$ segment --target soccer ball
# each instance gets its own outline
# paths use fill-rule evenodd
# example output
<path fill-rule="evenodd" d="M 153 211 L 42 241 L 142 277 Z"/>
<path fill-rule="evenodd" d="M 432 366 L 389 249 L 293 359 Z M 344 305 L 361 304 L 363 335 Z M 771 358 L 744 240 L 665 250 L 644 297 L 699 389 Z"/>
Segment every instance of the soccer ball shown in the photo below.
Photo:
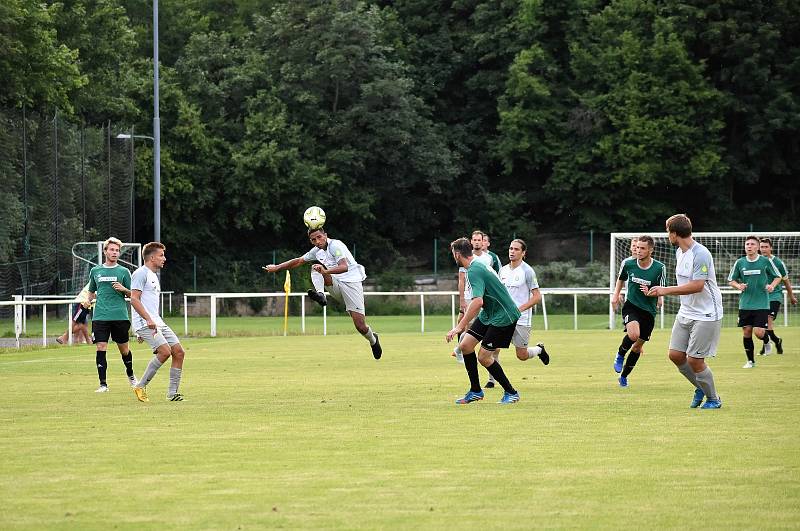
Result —
<path fill-rule="evenodd" d="M 326 220 L 326 215 L 323 209 L 317 206 L 311 206 L 303 213 L 303 220 L 306 226 L 310 229 L 317 229 L 323 226 Z"/>

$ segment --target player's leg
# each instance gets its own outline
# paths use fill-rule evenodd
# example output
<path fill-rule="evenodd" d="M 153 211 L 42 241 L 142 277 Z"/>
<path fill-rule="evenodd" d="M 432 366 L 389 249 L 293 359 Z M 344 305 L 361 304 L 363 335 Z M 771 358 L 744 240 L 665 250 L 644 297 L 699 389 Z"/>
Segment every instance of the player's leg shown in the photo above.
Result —
<path fill-rule="evenodd" d="M 329 289 L 332 296 L 338 299 L 341 299 L 350 315 L 356 329 L 369 343 L 374 359 L 380 359 L 382 355 L 382 347 L 381 347 L 378 334 L 373 331 L 366 321 L 365 312 L 365 304 L 363 292 L 363 287 L 361 282 L 341 282 L 336 279 L 332 279 L 332 283 Z"/>
<path fill-rule="evenodd" d="M 752 368 L 755 366 L 754 353 L 753 329 L 752 322 L 752 314 L 748 311 L 744 310 L 740 310 L 740 314 L 739 323 L 742 329 L 743 337 L 743 346 L 746 357 L 746 362 L 743 368 Z"/>
<path fill-rule="evenodd" d="M 126 320 L 111 321 L 111 337 L 117 345 L 131 387 L 135 386 L 137 382 L 134 372 L 133 367 L 132 353 L 129 347 L 129 338 L 130 322 Z"/>
<path fill-rule="evenodd" d="M 170 381 L 167 393 L 167 400 L 174 401 L 184 401 L 183 395 L 178 392 L 182 376 L 182 369 L 185 356 L 185 352 L 176 334 L 167 326 L 163 328 L 163 333 L 170 346 L 170 353 L 172 360 L 170 371 Z"/>
<path fill-rule="evenodd" d="M 470 389 L 464 396 L 455 402 L 459 404 L 464 404 L 483 399 L 484 395 L 480 385 L 480 381 L 478 369 L 478 360 L 475 350 L 479 342 L 483 337 L 486 327 L 476 319 L 473 323 L 469 330 L 462 334 L 459 345 L 464 358 L 464 364 L 470 384 Z"/>
<path fill-rule="evenodd" d="M 100 385 L 95 392 L 106 392 L 108 389 L 106 378 L 107 368 L 107 363 L 106 354 L 108 341 L 110 337 L 110 321 L 93 321 L 92 328 L 96 344 L 96 366 Z"/>
<path fill-rule="evenodd" d="M 618 349 L 613 366 L 615 372 L 619 373 L 623 370 L 623 365 L 626 354 L 630 350 L 636 339 L 631 339 L 628 332 L 628 325 L 630 318 L 629 314 L 632 306 L 626 301 L 622 309 L 621 314 L 623 318 L 624 328 L 626 332 L 618 348 Z"/>
<path fill-rule="evenodd" d="M 781 302 L 779 301 L 770 301 L 770 308 L 768 316 L 768 326 L 767 333 L 768 337 L 764 341 L 764 345 L 761 349 L 768 352 L 771 346 L 770 341 L 774 342 L 778 354 L 783 354 L 782 339 L 776 335 L 774 328 L 774 322 L 780 312 Z"/>
<path fill-rule="evenodd" d="M 307 293 L 310 298 L 322 306 L 327 306 L 327 301 L 324 293 L 325 289 L 325 286 L 331 286 L 333 282 L 331 275 L 317 272 L 312 269 L 311 272 L 311 277 L 313 289 L 309 289 Z"/>
<path fill-rule="evenodd" d="M 705 395 L 701 388 L 699 387 L 695 373 L 688 362 L 687 351 L 689 348 L 689 340 L 693 321 L 676 315 L 672 330 L 669 344 L 668 357 L 676 367 L 681 374 L 690 382 L 695 389 L 694 397 L 691 403 L 690 407 L 694 408 L 700 405 Z"/>
<path fill-rule="evenodd" d="M 544 350 L 544 345 L 540 343 L 532 347 L 528 347 L 530 339 L 531 327 L 517 324 L 512 339 L 512 343 L 514 346 L 518 360 L 524 361 L 538 357 L 544 365 L 549 364 L 549 354 Z"/>
<path fill-rule="evenodd" d="M 629 321 L 628 326 L 628 336 L 635 341 L 625 362 L 622 373 L 619 379 L 619 385 L 626 388 L 628 384 L 627 379 L 642 354 L 644 343 L 649 340 L 655 323 L 653 315 L 648 312 L 638 311 L 634 313 L 634 319 Z"/>
<path fill-rule="evenodd" d="M 143 374 L 133 389 L 136 396 L 139 401 L 145 402 L 149 401 L 145 389 L 162 365 L 170 355 L 170 348 L 163 334 L 157 332 L 147 327 L 143 327 L 135 332 L 137 337 L 146 342 L 150 347 L 154 354 L 153 358 L 149 362 Z"/>
<path fill-rule="evenodd" d="M 490 372 L 487 382 L 484 386 L 484 388 L 494 388 L 496 385 L 496 381 Z M 496 361 L 499 359 L 500 349 L 495 349 L 491 354 L 492 358 Z"/>
<path fill-rule="evenodd" d="M 511 339 L 516 327 L 515 323 L 505 327 L 500 327 L 488 326 L 481 344 L 481 348 L 478 357 L 479 362 L 485 367 L 494 378 L 503 388 L 505 392 L 503 397 L 500 403 L 512 403 L 519 401 L 519 394 L 510 382 L 503 369 L 499 361 L 494 358 L 493 351 L 499 348 L 507 348 L 511 343 Z"/>
<path fill-rule="evenodd" d="M 687 352 L 689 365 L 694 373 L 698 386 L 706 397 L 706 401 L 701 409 L 717 409 L 721 407 L 721 400 L 715 388 L 715 381 L 711 369 L 705 362 L 705 358 L 715 356 L 721 330 L 722 320 L 717 321 L 696 321 L 690 335 L 689 344 Z"/>

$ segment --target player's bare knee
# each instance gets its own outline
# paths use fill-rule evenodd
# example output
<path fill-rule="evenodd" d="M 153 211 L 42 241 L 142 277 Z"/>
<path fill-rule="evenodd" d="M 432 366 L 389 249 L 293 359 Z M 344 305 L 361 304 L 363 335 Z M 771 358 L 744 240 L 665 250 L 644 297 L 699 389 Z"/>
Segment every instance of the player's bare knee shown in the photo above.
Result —
<path fill-rule="evenodd" d="M 671 361 L 676 365 L 680 366 L 685 362 L 687 357 L 685 353 L 673 350 L 670 350 L 668 356 Z"/>
<path fill-rule="evenodd" d="M 516 351 L 516 355 L 519 360 L 524 361 L 528 359 L 529 357 L 528 350 L 525 348 L 517 348 Z"/>
<path fill-rule="evenodd" d="M 484 349 L 479 350 L 478 358 L 479 362 L 482 366 L 487 367 L 491 365 L 495 360 L 493 356 L 494 351 L 488 351 Z"/>

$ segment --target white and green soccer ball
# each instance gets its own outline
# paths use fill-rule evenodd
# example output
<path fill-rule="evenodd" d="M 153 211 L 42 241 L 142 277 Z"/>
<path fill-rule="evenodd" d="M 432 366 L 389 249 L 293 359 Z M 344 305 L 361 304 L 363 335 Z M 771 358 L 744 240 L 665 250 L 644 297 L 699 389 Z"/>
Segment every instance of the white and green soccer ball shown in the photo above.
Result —
<path fill-rule="evenodd" d="M 317 206 L 311 206 L 303 213 L 303 220 L 306 226 L 310 229 L 317 229 L 322 227 L 326 220 L 326 215 L 323 209 Z"/>

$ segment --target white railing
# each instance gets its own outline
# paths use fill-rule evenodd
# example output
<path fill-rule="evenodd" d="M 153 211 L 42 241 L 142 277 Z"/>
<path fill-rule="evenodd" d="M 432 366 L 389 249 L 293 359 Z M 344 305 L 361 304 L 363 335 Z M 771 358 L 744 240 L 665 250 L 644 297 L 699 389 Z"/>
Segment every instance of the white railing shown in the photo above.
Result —
<path fill-rule="evenodd" d="M 281 292 L 271 293 L 240 293 L 184 293 L 184 332 L 187 336 L 189 332 L 188 319 L 188 298 L 209 298 L 210 320 L 210 337 L 217 337 L 217 301 L 221 299 L 260 298 L 283 298 L 287 295 Z M 545 331 L 549 329 L 549 325 L 546 306 L 546 295 L 573 295 L 573 315 L 574 329 L 578 330 L 578 295 L 609 295 L 609 288 L 602 288 L 541 288 L 542 298 L 541 303 L 544 327 Z M 451 296 L 451 324 L 454 328 L 456 321 L 458 291 L 429 291 L 423 292 L 411 291 L 409 292 L 364 292 L 365 297 L 372 296 L 410 296 L 419 297 L 420 313 L 420 332 L 425 334 L 425 297 L 432 296 Z M 301 297 L 301 332 L 305 333 L 306 326 L 305 315 L 305 305 L 306 293 L 290 293 L 289 297 Z M 327 308 L 323 306 L 323 335 L 327 335 Z"/>
<path fill-rule="evenodd" d="M 23 334 L 24 310 L 25 306 L 42 306 L 42 346 L 47 346 L 47 305 L 55 305 L 64 304 L 68 305 L 67 319 L 68 339 L 68 344 L 72 345 L 72 333 L 71 318 L 73 305 L 81 303 L 78 300 L 66 298 L 41 300 L 37 301 L 27 300 L 23 300 L 23 296 L 16 295 L 14 301 L 0 301 L 0 306 L 15 306 L 15 329 L 16 347 L 20 349 L 20 335 Z"/>

